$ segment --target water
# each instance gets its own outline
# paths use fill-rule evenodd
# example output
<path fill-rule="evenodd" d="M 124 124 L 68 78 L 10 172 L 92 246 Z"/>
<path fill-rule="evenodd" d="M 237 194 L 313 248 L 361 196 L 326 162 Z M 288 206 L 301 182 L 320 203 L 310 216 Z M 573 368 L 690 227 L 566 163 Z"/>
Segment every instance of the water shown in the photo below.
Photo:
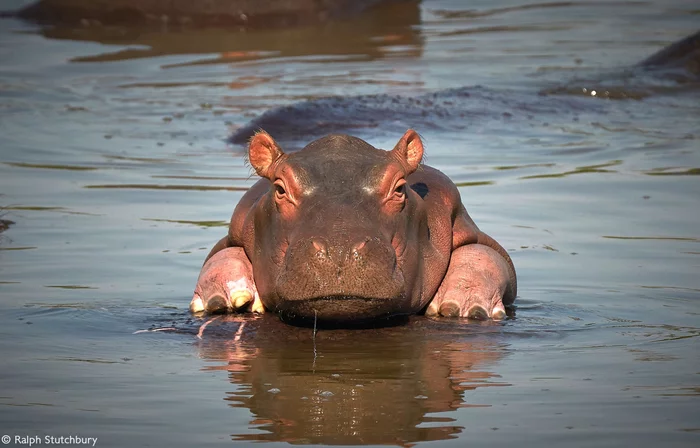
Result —
<path fill-rule="evenodd" d="M 685 1 L 532 3 L 444 1 L 424 1 L 418 9 L 383 14 L 371 21 L 297 30 L 249 32 L 42 28 L 10 19 L 0 19 L 0 203 L 4 219 L 15 222 L 0 238 L 0 435 L 98 437 L 97 446 L 185 446 L 257 441 L 305 444 L 410 444 L 426 442 L 457 446 L 497 444 L 589 446 L 697 446 L 699 438 L 700 234 L 698 230 L 700 107 L 697 85 L 662 76 L 628 73 L 625 68 L 697 29 L 698 7 Z M 190 318 L 186 308 L 204 256 L 222 235 L 235 203 L 254 181 L 242 158 L 243 147 L 226 144 L 226 137 L 268 109 L 331 95 L 424 95 L 439 89 L 464 87 L 479 101 L 456 104 L 470 110 L 467 118 L 410 120 L 393 113 L 378 127 L 358 127 L 351 132 L 381 147 L 392 147 L 406 127 L 413 126 L 425 137 L 428 163 L 452 176 L 474 221 L 510 251 L 520 276 L 516 318 L 497 324 L 414 318 L 403 326 L 368 331 L 319 331 L 288 327 L 272 316 L 219 318 L 195 336 L 203 321 Z M 638 99 L 614 100 L 590 91 L 625 92 Z M 134 332 L 171 326 L 178 331 Z"/>

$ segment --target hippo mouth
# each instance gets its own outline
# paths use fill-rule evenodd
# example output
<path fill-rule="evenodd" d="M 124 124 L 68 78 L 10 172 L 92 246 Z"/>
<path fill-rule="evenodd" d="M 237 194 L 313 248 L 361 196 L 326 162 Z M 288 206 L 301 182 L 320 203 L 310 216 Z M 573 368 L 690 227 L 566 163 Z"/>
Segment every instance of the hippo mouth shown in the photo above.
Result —
<path fill-rule="evenodd" d="M 330 295 L 298 300 L 282 300 L 275 309 L 283 321 L 297 325 L 310 326 L 362 326 L 375 324 L 392 323 L 399 317 L 409 315 L 409 311 L 404 311 L 402 305 L 405 301 L 405 297 L 396 297 L 386 298 L 340 295 Z"/>

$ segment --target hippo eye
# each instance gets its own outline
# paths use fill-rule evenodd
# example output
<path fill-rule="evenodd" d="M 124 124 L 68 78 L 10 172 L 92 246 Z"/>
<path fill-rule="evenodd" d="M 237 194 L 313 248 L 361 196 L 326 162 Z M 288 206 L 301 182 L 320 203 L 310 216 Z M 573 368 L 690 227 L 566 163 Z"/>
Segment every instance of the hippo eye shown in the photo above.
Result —
<path fill-rule="evenodd" d="M 279 180 L 274 183 L 274 184 L 276 196 L 279 198 L 287 194 L 283 184 L 280 180 Z"/>
<path fill-rule="evenodd" d="M 395 187 L 394 192 L 395 195 L 398 196 L 403 196 L 405 193 L 405 182 L 403 182 L 401 183 Z"/>

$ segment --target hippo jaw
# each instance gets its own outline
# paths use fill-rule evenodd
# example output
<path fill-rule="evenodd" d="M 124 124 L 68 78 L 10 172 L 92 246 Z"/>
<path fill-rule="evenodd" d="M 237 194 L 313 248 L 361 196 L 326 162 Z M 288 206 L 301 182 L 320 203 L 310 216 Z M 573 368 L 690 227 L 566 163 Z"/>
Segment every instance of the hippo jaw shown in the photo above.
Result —
<path fill-rule="evenodd" d="M 380 322 L 399 316 L 410 314 L 410 310 L 404 310 L 402 304 L 406 301 L 404 296 L 385 298 L 339 295 L 328 295 L 299 300 L 288 300 L 282 299 L 277 302 L 276 310 L 282 320 L 292 323 L 311 326 L 338 325 L 362 325 Z"/>
<path fill-rule="evenodd" d="M 295 269 L 286 270 L 277 280 L 275 292 L 262 301 L 275 304 L 271 307 L 285 320 L 303 321 L 311 324 L 315 321 L 329 323 L 367 322 L 416 311 L 409 309 L 403 272 L 396 265 L 384 267 L 381 271 L 367 272 L 346 272 L 351 275 L 332 276 L 324 270 L 309 269 L 308 263 L 306 272 Z M 286 266 L 294 268 L 300 265 Z"/>

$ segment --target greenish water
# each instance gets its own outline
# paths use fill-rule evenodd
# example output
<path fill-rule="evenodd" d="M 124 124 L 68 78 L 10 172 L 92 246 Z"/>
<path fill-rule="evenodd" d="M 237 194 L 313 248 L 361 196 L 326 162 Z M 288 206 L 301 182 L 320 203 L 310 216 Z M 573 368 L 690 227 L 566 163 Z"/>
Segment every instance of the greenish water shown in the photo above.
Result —
<path fill-rule="evenodd" d="M 0 217 L 14 222 L 0 237 L 0 436 L 35 435 L 97 437 L 97 446 L 208 446 L 258 441 L 303 444 L 593 446 L 697 446 L 700 435 L 700 345 L 700 177 L 700 95 L 695 83 L 650 74 L 626 74 L 625 69 L 666 45 L 697 30 L 698 8 L 686 1 L 540 3 L 425 1 L 415 10 L 347 24 L 298 30 L 249 32 L 42 28 L 15 20 L 0 18 Z M 463 201 L 476 223 L 510 250 L 519 275 L 516 317 L 498 324 L 415 318 L 403 326 L 367 331 L 319 331 L 284 326 L 272 316 L 219 318 L 196 335 L 204 322 L 190 317 L 186 309 L 204 256 L 222 235 L 235 203 L 254 181 L 239 146 L 225 143 L 227 136 L 269 109 L 332 95 L 415 95 L 466 86 L 472 97 L 461 100 L 465 117 L 409 119 L 393 113 L 380 127 L 358 127 L 353 133 L 380 147 L 392 147 L 406 127 L 415 127 L 425 139 L 427 163 L 447 173 L 460 187 Z M 138 332 L 172 327 L 181 331 Z"/>

